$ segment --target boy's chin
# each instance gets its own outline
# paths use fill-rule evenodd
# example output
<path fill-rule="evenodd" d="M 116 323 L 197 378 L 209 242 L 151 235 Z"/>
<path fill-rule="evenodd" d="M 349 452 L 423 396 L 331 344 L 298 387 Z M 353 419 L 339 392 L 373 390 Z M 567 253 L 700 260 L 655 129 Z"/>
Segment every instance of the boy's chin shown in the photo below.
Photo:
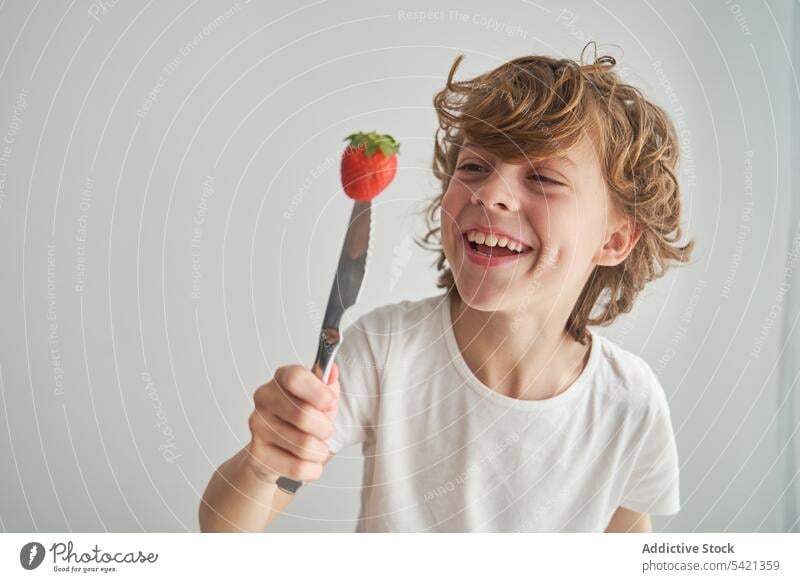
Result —
<path fill-rule="evenodd" d="M 477 311 L 488 312 L 502 311 L 512 309 L 516 299 L 509 289 L 492 289 L 485 285 L 476 287 L 466 285 L 460 286 L 457 285 L 460 300 L 466 306 Z"/>

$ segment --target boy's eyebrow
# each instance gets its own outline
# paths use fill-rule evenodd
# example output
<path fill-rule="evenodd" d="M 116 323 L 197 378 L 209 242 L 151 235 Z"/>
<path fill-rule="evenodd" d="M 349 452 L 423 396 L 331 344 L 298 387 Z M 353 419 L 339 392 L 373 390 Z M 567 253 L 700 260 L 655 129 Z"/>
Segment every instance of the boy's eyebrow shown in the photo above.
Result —
<path fill-rule="evenodd" d="M 562 155 L 551 159 L 553 159 L 564 163 L 568 166 L 572 168 L 576 168 L 576 165 L 573 160 L 566 155 Z"/>
<path fill-rule="evenodd" d="M 574 161 L 570 157 L 565 154 L 564 154 L 551 158 L 545 159 L 539 161 L 547 161 L 551 160 L 560 161 L 572 169 L 576 169 L 577 167 Z M 473 150 L 482 152 L 486 152 L 485 148 L 471 143 L 472 142 L 464 142 L 461 146 L 461 151 L 468 150 Z"/>
<path fill-rule="evenodd" d="M 485 149 L 480 146 L 473 144 L 469 142 L 466 142 L 461 145 L 460 149 L 462 152 L 466 150 L 475 150 L 486 151 Z"/>

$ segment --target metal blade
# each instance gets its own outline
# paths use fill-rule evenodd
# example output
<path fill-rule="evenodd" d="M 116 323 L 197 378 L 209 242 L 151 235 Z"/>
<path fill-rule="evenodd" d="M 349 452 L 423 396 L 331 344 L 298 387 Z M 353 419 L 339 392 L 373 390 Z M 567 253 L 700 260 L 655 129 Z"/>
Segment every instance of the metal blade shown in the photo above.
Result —
<path fill-rule="evenodd" d="M 367 266 L 371 229 L 371 202 L 355 201 L 352 211 L 324 318 L 321 331 L 315 365 L 321 368 L 321 379 L 327 384 L 334 359 L 340 345 L 339 325 L 345 310 L 356 302 L 361 289 Z M 294 494 L 303 483 L 281 475 L 276 482 L 278 488 L 287 493 Z"/>
<path fill-rule="evenodd" d="M 357 301 L 362 285 L 366 270 L 369 248 L 372 217 L 371 201 L 355 201 L 342 248 L 337 269 L 323 321 L 322 327 L 338 329 L 345 310 L 351 306 Z"/>

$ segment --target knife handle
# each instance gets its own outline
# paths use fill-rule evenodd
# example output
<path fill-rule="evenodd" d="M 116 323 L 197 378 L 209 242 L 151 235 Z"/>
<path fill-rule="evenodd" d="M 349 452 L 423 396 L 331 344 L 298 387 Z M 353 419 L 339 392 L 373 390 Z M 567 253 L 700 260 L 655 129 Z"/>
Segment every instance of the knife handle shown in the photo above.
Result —
<path fill-rule="evenodd" d="M 320 333 L 318 348 L 314 364 L 312 369 L 322 380 L 327 385 L 334 360 L 343 336 L 339 330 L 334 328 L 323 328 Z M 286 477 L 280 476 L 276 482 L 277 485 L 280 490 L 293 495 L 303 483 Z"/>

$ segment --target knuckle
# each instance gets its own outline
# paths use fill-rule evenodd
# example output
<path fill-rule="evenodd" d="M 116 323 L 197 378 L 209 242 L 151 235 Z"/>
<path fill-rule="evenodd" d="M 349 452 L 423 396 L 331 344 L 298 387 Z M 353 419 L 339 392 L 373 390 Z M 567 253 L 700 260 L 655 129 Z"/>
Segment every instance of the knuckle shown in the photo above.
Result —
<path fill-rule="evenodd" d="M 282 366 L 276 369 L 274 376 L 275 381 L 280 387 L 286 384 L 289 375 L 293 366 L 287 364 L 286 366 Z"/>
<path fill-rule="evenodd" d="M 268 384 L 263 385 L 256 390 L 253 396 L 253 402 L 256 409 L 262 409 L 268 407 L 269 398 L 272 392 L 271 387 L 272 389 L 271 383 L 266 383 Z"/>
<path fill-rule="evenodd" d="M 306 455 L 308 452 L 308 447 L 309 441 L 307 433 L 300 433 L 297 437 L 290 440 L 291 443 L 298 455 Z"/>
<path fill-rule="evenodd" d="M 255 410 L 248 418 L 248 427 L 251 433 L 254 435 L 258 432 L 259 418 L 258 414 Z"/>
<path fill-rule="evenodd" d="M 322 440 L 326 440 L 332 432 L 330 429 L 326 419 L 322 419 L 315 422 L 313 434 L 317 439 Z"/>
<path fill-rule="evenodd" d="M 286 374 L 286 366 L 282 366 L 276 370 L 275 369 L 275 374 L 272 378 L 272 383 L 279 384 L 283 384 L 284 378 Z"/>
<path fill-rule="evenodd" d="M 257 411 L 250 415 L 249 426 L 252 434 L 264 443 L 270 443 L 275 442 L 279 430 L 276 424 L 274 416 L 266 416 Z"/>
<path fill-rule="evenodd" d="M 296 365 L 288 366 L 285 374 L 285 378 L 286 386 L 295 386 L 303 377 L 303 372 L 301 367 Z"/>
<path fill-rule="evenodd" d="M 298 458 L 294 458 L 288 461 L 287 472 L 288 476 L 296 480 L 304 480 L 305 475 L 303 473 L 304 465 L 304 461 Z"/>
<path fill-rule="evenodd" d="M 293 418 L 293 424 L 301 430 L 308 432 L 312 422 L 312 408 L 304 404 L 293 404 L 291 414 Z"/>
<path fill-rule="evenodd" d="M 317 450 L 315 437 L 307 433 L 303 433 L 303 434 L 297 441 L 297 446 L 301 454 L 305 455 L 314 454 Z"/>

